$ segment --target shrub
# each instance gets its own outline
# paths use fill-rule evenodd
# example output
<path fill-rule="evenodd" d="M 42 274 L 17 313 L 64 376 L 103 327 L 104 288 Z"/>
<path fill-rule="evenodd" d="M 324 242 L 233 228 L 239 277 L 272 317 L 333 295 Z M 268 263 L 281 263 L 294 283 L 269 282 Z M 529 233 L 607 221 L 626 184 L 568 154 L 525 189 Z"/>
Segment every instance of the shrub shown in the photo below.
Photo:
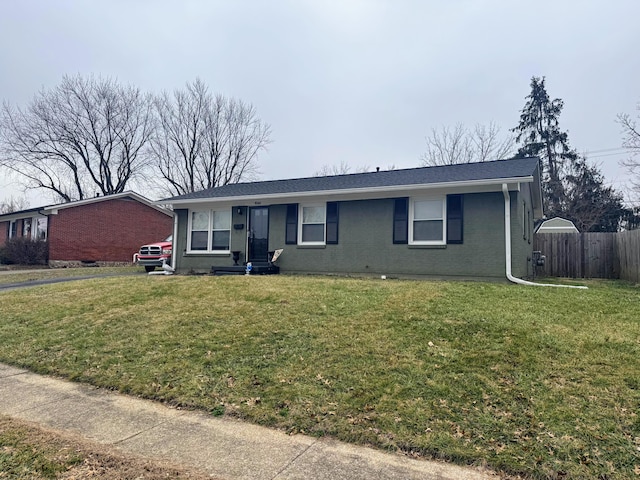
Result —
<path fill-rule="evenodd" d="M 36 265 L 45 265 L 48 261 L 48 242 L 40 240 L 35 241 L 25 238 L 20 237 L 7 240 L 4 246 L 0 247 L 0 263 L 9 264 Z"/>

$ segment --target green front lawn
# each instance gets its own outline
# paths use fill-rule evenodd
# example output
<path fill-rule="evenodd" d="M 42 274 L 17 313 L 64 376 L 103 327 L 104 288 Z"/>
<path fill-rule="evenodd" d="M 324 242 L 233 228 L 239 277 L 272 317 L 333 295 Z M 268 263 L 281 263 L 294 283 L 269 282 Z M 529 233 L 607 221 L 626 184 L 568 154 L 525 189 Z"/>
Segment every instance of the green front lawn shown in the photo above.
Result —
<path fill-rule="evenodd" d="M 144 276 L 99 279 L 0 293 L 0 361 L 167 402 L 238 417 L 291 432 L 333 436 L 345 441 L 470 464 L 484 464 L 504 472 L 539 478 L 638 478 L 640 461 L 640 289 L 616 282 L 591 282 L 589 291 L 481 283 L 456 283 L 283 276 L 261 277 L 222 277 Z"/>

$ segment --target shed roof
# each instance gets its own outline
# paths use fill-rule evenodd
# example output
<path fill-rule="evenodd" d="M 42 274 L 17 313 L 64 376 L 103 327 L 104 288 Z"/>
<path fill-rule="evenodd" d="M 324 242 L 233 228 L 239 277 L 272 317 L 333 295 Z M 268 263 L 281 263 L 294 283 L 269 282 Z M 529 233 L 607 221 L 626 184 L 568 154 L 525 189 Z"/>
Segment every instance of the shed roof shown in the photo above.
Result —
<path fill-rule="evenodd" d="M 543 221 L 538 228 L 537 233 L 579 233 L 579 231 L 573 222 L 569 220 L 559 217 L 556 217 Z"/>

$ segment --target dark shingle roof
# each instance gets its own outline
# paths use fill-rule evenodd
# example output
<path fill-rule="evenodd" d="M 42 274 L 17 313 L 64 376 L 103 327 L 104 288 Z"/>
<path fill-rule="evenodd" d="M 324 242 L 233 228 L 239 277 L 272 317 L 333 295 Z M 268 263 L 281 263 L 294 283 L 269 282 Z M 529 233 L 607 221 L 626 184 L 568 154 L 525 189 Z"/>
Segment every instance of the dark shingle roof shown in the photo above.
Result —
<path fill-rule="evenodd" d="M 530 177 L 534 175 L 538 164 L 538 158 L 524 158 L 518 159 L 429 167 L 374 172 L 332 176 L 291 179 L 231 184 L 169 198 L 157 203 L 182 200 L 237 197 L 282 194 L 305 192 L 316 192 L 398 186 L 472 181 L 513 178 Z"/>

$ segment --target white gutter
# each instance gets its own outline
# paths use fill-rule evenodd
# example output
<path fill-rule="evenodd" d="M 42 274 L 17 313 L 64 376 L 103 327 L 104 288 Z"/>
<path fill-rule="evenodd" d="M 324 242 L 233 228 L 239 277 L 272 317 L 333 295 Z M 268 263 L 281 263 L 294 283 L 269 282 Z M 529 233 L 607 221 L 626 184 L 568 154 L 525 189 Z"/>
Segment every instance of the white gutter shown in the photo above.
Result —
<path fill-rule="evenodd" d="M 537 286 L 557 287 L 585 289 L 589 287 L 583 286 L 578 286 L 554 284 L 544 284 L 527 281 L 513 276 L 511 269 L 511 226 L 510 203 L 510 196 L 507 184 L 503 182 L 502 189 L 505 201 L 505 252 L 506 274 L 507 279 L 512 282 L 520 285 Z"/>

